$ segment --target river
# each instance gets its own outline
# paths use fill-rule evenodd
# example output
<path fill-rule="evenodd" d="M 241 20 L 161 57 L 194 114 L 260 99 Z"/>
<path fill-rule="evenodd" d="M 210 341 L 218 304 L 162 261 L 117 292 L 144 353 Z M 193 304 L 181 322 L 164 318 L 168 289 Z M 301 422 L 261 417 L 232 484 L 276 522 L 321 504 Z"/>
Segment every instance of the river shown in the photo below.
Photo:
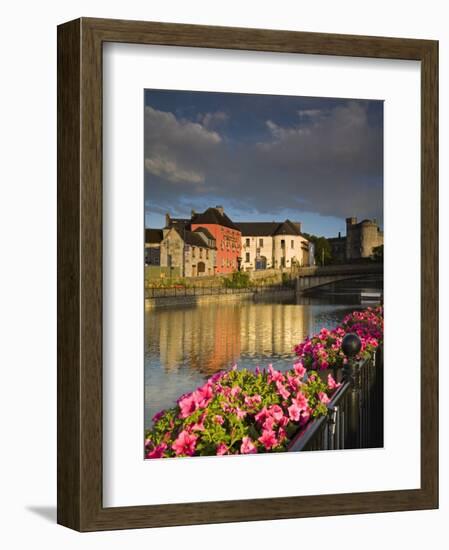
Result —
<path fill-rule="evenodd" d="M 369 279 L 336 283 L 305 297 L 287 300 L 281 299 L 260 302 L 214 303 L 201 305 L 150 309 L 145 312 L 145 427 L 151 426 L 151 418 L 158 410 L 172 406 L 180 395 L 193 390 L 204 382 L 205 378 L 222 369 L 227 369 L 236 364 L 238 368 L 254 369 L 258 366 L 262 368 L 270 364 L 281 370 L 290 369 L 295 359 L 293 347 L 307 336 L 316 333 L 323 327 L 331 329 L 338 325 L 346 314 L 377 303 L 361 303 L 360 292 L 378 292 L 382 290 L 382 279 L 374 276 Z"/>

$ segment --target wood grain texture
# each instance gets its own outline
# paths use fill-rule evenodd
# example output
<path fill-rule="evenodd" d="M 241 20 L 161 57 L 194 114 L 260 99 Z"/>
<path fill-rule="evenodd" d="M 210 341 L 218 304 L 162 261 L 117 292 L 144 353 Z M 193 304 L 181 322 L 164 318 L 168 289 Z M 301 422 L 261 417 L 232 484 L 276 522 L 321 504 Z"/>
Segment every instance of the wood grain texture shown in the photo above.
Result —
<path fill-rule="evenodd" d="M 57 476 L 58 480 L 57 493 L 58 502 L 57 515 L 58 522 L 76 529 L 80 527 L 80 459 L 79 448 L 81 439 L 80 422 L 81 407 L 80 400 L 80 260 L 79 248 L 80 240 L 80 124 L 80 21 L 75 21 L 58 28 L 58 93 L 57 116 L 58 124 L 57 207 L 58 211 L 57 222 L 58 239 L 57 248 L 58 281 L 57 296 L 57 387 L 58 391 L 57 422 L 58 451 L 57 458 Z"/>
<path fill-rule="evenodd" d="M 379 512 L 434 508 L 438 506 L 438 272 L 437 268 L 438 232 L 437 200 L 438 168 L 438 42 L 423 40 L 340 35 L 96 19 L 79 19 L 58 27 L 58 523 L 81 531 L 165 526 Z M 325 55 L 420 60 L 422 65 L 422 238 L 421 295 L 422 309 L 421 408 L 422 417 L 421 446 L 421 489 L 411 490 L 234 501 L 107 508 L 102 506 L 102 45 L 104 41 Z"/>

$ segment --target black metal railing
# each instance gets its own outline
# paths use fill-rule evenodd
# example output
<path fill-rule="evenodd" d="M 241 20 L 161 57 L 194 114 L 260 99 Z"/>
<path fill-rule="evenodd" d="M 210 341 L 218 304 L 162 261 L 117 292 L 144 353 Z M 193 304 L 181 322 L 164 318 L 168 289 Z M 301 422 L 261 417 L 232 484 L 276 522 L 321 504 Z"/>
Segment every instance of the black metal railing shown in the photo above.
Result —
<path fill-rule="evenodd" d="M 378 348 L 372 358 L 360 363 L 350 361 L 340 374 L 342 384 L 328 404 L 328 414 L 312 421 L 291 440 L 288 451 L 350 449 L 383 447 L 383 348 Z"/>
<path fill-rule="evenodd" d="M 149 287 L 145 289 L 145 298 L 163 298 L 176 297 L 199 296 L 224 295 L 239 294 L 260 294 L 290 290 L 294 289 L 294 282 L 289 281 L 285 283 L 277 285 L 255 286 L 244 288 L 207 287 L 169 287 L 165 288 Z"/>

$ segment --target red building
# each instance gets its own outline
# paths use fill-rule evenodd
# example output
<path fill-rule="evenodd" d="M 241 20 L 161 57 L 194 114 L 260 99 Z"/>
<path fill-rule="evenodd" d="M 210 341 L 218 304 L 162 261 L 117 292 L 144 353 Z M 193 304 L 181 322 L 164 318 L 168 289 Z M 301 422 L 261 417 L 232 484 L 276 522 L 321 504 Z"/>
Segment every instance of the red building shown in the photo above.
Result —
<path fill-rule="evenodd" d="M 206 228 L 214 238 L 216 242 L 216 262 L 215 273 L 219 274 L 230 273 L 238 270 L 241 259 L 241 233 L 238 228 L 224 212 L 223 207 L 217 206 L 214 208 L 208 208 L 205 212 L 201 213 L 192 212 L 190 223 L 192 232 L 199 228 Z"/>

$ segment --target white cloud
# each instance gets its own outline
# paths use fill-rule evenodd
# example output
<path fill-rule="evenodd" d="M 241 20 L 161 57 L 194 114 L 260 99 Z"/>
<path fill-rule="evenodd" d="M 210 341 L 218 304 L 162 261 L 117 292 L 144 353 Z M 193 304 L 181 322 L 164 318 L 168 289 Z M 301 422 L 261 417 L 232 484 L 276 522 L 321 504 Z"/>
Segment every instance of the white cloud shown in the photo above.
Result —
<path fill-rule="evenodd" d="M 228 121 L 229 117 L 225 112 L 221 111 L 212 112 L 198 115 L 198 121 L 202 124 L 209 129 L 218 127 L 224 124 Z"/>
<path fill-rule="evenodd" d="M 180 169 L 177 165 L 175 161 L 162 158 L 145 158 L 145 167 L 148 172 L 159 177 L 164 178 L 173 183 L 179 183 L 183 182 L 192 183 L 204 183 L 204 175 L 198 172 Z"/>
<path fill-rule="evenodd" d="M 301 109 L 303 110 L 298 110 L 298 114 L 300 118 L 309 117 L 314 117 L 318 116 L 322 114 L 322 111 L 319 109 Z"/>
<path fill-rule="evenodd" d="M 145 109 L 145 168 L 147 173 L 173 183 L 202 184 L 205 180 L 204 159 L 215 154 L 222 141 L 220 135 L 215 131 L 208 129 L 201 123 L 177 118 L 173 113 L 160 111 L 148 106 Z"/>

